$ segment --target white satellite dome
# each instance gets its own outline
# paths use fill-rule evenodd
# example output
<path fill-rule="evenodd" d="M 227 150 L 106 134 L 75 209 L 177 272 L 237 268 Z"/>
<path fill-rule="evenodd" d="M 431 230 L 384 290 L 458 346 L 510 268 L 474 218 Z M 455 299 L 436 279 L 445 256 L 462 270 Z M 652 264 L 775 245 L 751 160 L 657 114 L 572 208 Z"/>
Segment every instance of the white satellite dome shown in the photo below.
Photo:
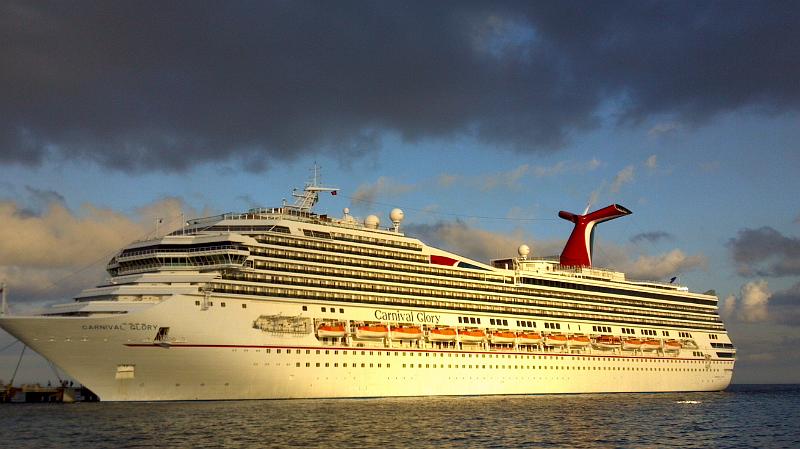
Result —
<path fill-rule="evenodd" d="M 368 216 L 367 216 L 364 222 L 365 227 L 369 228 L 370 229 L 377 229 L 380 224 L 380 220 L 378 216 L 374 215 L 370 215 Z"/>
<path fill-rule="evenodd" d="M 404 213 L 401 209 L 397 208 L 394 208 L 390 213 L 390 218 L 393 223 L 399 223 L 403 221 L 404 217 Z"/>
<path fill-rule="evenodd" d="M 524 259 L 530 254 L 531 250 L 529 246 L 525 244 L 523 244 L 518 247 L 518 255 Z"/>

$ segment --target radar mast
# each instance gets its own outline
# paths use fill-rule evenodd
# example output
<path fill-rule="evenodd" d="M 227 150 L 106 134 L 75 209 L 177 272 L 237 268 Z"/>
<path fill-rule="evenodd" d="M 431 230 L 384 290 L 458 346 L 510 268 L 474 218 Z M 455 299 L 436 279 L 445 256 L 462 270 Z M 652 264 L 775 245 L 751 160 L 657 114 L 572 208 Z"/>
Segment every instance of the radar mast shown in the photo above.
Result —
<path fill-rule="evenodd" d="M 292 193 L 294 200 L 294 205 L 285 206 L 287 209 L 310 213 L 319 200 L 319 192 L 331 192 L 332 195 L 336 195 L 339 190 L 338 188 L 326 187 L 321 185 L 320 176 L 320 166 L 315 162 L 311 170 L 312 174 L 311 178 L 305 185 L 304 189 L 300 192 L 295 188 Z"/>

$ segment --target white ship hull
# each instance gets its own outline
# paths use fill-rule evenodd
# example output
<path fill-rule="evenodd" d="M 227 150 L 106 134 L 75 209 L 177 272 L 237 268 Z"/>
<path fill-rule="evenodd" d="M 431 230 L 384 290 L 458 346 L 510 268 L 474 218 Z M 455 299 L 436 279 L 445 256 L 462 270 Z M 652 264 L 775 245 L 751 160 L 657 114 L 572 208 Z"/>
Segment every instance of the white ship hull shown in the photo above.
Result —
<path fill-rule="evenodd" d="M 362 341 L 340 339 L 321 342 L 313 333 L 281 334 L 254 328 L 254 321 L 263 315 L 302 316 L 300 303 L 283 300 L 246 300 L 216 297 L 206 311 L 195 303 L 202 297 L 178 295 L 128 313 L 99 318 L 79 317 L 0 317 L 0 325 L 107 401 L 198 400 L 444 395 L 474 395 L 618 392 L 720 391 L 730 384 L 734 361 L 690 357 L 692 352 L 635 354 L 585 348 L 568 353 L 567 348 L 538 349 L 531 351 L 492 350 L 487 342 L 482 345 L 399 341 Z M 379 308 L 348 303 L 337 305 L 347 312 L 336 319 L 363 320 L 374 319 Z M 457 326 L 456 316 L 416 309 L 411 312 L 439 318 L 439 325 Z M 330 318 L 319 314 L 319 304 L 307 303 L 313 311 L 305 314 L 310 320 Z M 160 342 L 153 340 L 161 327 L 169 327 L 168 338 Z"/>

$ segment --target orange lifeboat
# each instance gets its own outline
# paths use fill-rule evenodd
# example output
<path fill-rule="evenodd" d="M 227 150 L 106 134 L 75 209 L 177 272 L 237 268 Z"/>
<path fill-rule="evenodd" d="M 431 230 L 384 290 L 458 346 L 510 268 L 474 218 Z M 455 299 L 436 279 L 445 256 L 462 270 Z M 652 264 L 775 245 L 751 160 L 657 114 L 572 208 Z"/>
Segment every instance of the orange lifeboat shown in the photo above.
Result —
<path fill-rule="evenodd" d="M 429 341 L 455 341 L 457 333 L 455 329 L 449 328 L 434 328 L 429 330 Z"/>
<path fill-rule="evenodd" d="M 379 324 L 377 325 L 361 325 L 356 328 L 356 337 L 361 338 L 385 338 L 388 334 L 388 327 L 385 325 Z"/>
<path fill-rule="evenodd" d="M 545 337 L 545 345 L 552 346 L 566 346 L 568 339 L 566 335 L 560 334 L 552 334 Z"/>
<path fill-rule="evenodd" d="M 505 344 L 514 343 L 516 336 L 515 332 L 506 331 L 497 331 L 492 333 L 491 338 L 491 342 L 497 344 Z"/>
<path fill-rule="evenodd" d="M 459 332 L 460 337 L 462 342 L 481 342 L 485 340 L 486 336 L 485 332 L 481 330 L 473 329 L 472 330 L 468 329 L 469 330 L 464 330 Z"/>
<path fill-rule="evenodd" d="M 340 338 L 346 336 L 346 329 L 344 325 L 340 323 L 323 323 L 318 327 L 317 334 L 320 337 L 329 337 Z"/>
<path fill-rule="evenodd" d="M 682 349 L 682 345 L 680 341 L 676 340 L 668 340 L 664 342 L 664 350 L 667 351 L 676 352 L 681 350 Z"/>
<path fill-rule="evenodd" d="M 568 342 L 569 346 L 574 347 L 584 347 L 588 346 L 591 342 L 588 336 L 582 335 L 573 335 L 568 338 Z"/>
<path fill-rule="evenodd" d="M 625 350 L 633 350 L 640 349 L 642 345 L 643 341 L 639 339 L 635 338 L 630 338 L 622 341 L 622 348 Z"/>
<path fill-rule="evenodd" d="M 542 338 L 540 334 L 534 332 L 532 333 L 522 333 L 518 334 L 520 344 L 525 345 L 537 344 L 541 342 Z"/>
<path fill-rule="evenodd" d="M 414 340 L 422 338 L 422 332 L 419 327 L 411 326 L 405 326 L 403 327 L 395 327 L 391 328 L 391 338 L 398 340 Z"/>
<path fill-rule="evenodd" d="M 621 339 L 619 337 L 608 335 L 601 335 L 595 339 L 595 346 L 599 349 L 615 349 L 619 347 L 621 343 Z"/>
<path fill-rule="evenodd" d="M 661 345 L 660 340 L 654 339 L 649 339 L 642 342 L 641 349 L 644 351 L 655 351 L 661 348 Z"/>

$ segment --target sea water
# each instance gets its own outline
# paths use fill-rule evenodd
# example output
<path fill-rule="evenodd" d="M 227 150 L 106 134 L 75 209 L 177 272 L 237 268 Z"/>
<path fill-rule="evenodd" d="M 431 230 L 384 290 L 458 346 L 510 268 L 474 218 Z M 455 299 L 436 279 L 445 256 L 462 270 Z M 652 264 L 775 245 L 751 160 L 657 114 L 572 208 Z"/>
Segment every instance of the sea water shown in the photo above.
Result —
<path fill-rule="evenodd" d="M 429 447 L 433 448 L 610 447 L 757 447 L 761 448 L 800 447 L 800 385 L 764 386 L 735 386 L 724 392 L 699 393 L 613 394 L 394 398 L 141 403 L 11 404 L 0 405 L 0 424 L 2 428 L 1 447 L 65 447 L 88 448 L 178 447 L 247 447 L 384 448 Z"/>

